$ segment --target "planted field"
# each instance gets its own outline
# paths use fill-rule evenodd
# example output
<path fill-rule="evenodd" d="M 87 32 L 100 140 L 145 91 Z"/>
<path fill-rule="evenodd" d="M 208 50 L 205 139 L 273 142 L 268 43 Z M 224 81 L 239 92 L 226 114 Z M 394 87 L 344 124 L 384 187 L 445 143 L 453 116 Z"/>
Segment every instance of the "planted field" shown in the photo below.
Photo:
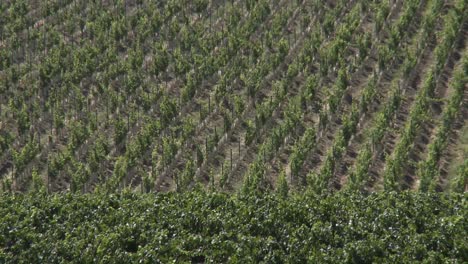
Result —
<path fill-rule="evenodd" d="M 0 5 L 0 263 L 130 263 L 204 263 L 303 263 L 468 262 L 466 192 L 468 188 L 468 13 L 466 0 L 346 0 L 324 1 L 290 0 L 97 0 L 1 0 Z"/>
<path fill-rule="evenodd" d="M 275 189 L 282 183 L 294 190 L 311 189 L 318 193 L 344 189 L 371 191 L 384 190 L 465 190 L 467 185 L 466 154 L 467 95 L 466 90 L 468 54 L 466 47 L 467 28 L 466 1 L 292 1 L 278 0 L 242 1 L 174 0 L 157 2 L 136 0 L 87 2 L 72 0 L 37 1 L 15 0 L 0 3 L 0 164 L 1 190 L 9 192 L 24 192 L 43 185 L 51 192 L 68 191 L 88 192 L 98 188 L 113 191 L 128 187 L 147 192 L 191 189 L 196 183 L 222 191 Z"/>
<path fill-rule="evenodd" d="M 439 195 L 410 192 L 394 193 L 374 193 L 366 197 L 342 192 L 330 197 L 297 196 L 283 197 L 269 193 L 261 197 L 240 196 L 193 191 L 184 193 L 148 194 L 123 193 L 110 195 L 94 194 L 80 195 L 68 193 L 63 195 L 9 196 L 0 200 L 0 262 L 6 263 L 222 263 L 460 263 L 468 259 L 466 241 L 466 200 L 462 194 Z"/>

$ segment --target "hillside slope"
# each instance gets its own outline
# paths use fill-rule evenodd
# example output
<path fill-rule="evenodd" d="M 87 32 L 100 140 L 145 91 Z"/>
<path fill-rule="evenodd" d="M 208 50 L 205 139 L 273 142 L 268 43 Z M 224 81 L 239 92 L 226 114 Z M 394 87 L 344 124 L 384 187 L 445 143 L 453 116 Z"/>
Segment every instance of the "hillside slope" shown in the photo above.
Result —
<path fill-rule="evenodd" d="M 119 191 L 126 187 L 143 192 L 181 191 L 191 189 L 197 184 L 227 192 L 272 190 L 287 185 L 290 190 L 310 190 L 318 194 L 344 189 L 371 192 L 382 190 L 465 191 L 468 187 L 466 140 L 468 113 L 468 51 L 466 45 L 468 28 L 466 0 L 321 1 L 288 0 L 169 0 L 155 1 L 137 0 L 101 1 L 57 0 L 49 1 L 15 0 L 0 2 L 0 189 L 5 192 L 26 192 L 44 187 L 50 192 L 90 192 L 96 189 Z"/>

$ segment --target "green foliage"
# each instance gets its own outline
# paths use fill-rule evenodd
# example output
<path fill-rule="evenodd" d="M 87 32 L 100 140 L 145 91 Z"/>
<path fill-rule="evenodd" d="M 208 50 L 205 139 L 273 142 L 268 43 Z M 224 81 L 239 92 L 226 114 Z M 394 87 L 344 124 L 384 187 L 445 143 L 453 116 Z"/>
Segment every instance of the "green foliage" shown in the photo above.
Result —
<path fill-rule="evenodd" d="M 88 154 L 87 161 L 91 170 L 91 171 L 96 172 L 99 168 L 101 164 L 105 159 L 109 152 L 109 147 L 108 143 L 104 138 L 100 137 L 96 141 L 94 145 Z"/>
<path fill-rule="evenodd" d="M 229 176 L 230 170 L 229 168 L 230 164 L 228 159 L 227 158 L 224 162 L 222 169 L 222 172 L 220 177 L 219 184 L 221 188 L 224 188 L 227 182 Z"/>
<path fill-rule="evenodd" d="M 175 141 L 172 138 L 168 137 L 163 137 L 162 144 L 163 149 L 162 162 L 163 165 L 169 165 L 172 159 L 175 155 L 177 150 L 177 146 Z"/>
<path fill-rule="evenodd" d="M 464 195 L 400 193 L 383 193 L 366 196 L 349 193 L 320 197 L 305 195 L 292 195 L 288 197 L 272 194 L 262 196 L 231 196 L 224 194 L 195 191 L 182 193 L 137 195 L 131 192 L 119 194 L 96 194 L 84 195 L 64 194 L 49 196 L 43 194 L 9 196 L 3 195 L 0 200 L 0 245 L 2 262 L 53 263 L 82 263 L 91 262 L 130 263 L 139 261 L 157 263 L 187 263 L 202 257 L 206 262 L 223 263 L 281 263 L 323 263 L 422 262 L 463 262 L 467 257 L 465 233 L 467 213 Z"/>
<path fill-rule="evenodd" d="M 429 144 L 428 148 L 429 152 L 427 156 L 426 160 L 420 162 L 418 168 L 418 174 L 420 181 L 419 190 L 423 191 L 434 190 L 437 185 L 437 181 L 439 177 L 438 164 L 442 154 L 442 152 L 447 146 L 448 135 L 457 116 L 461 110 L 461 106 L 464 90 L 466 83 L 465 68 L 468 64 L 467 56 L 465 56 L 462 66 L 456 71 L 453 79 L 450 85 L 454 88 L 454 92 L 450 99 L 450 100 L 444 111 L 441 124 L 439 126 L 434 140 Z M 457 187 L 454 189 L 464 189 L 465 176 L 457 177 L 454 184 L 462 187 Z"/>
<path fill-rule="evenodd" d="M 203 11 L 205 11 L 209 3 L 209 1 L 207 0 L 194 0 L 194 3 L 196 12 L 201 13 Z"/>
<path fill-rule="evenodd" d="M 1 131 L 0 129 L 0 149 L 2 152 L 8 150 L 10 146 L 14 140 L 14 138 L 12 134 L 7 131 Z"/>
<path fill-rule="evenodd" d="M 178 190 L 187 190 L 190 184 L 193 182 L 195 173 L 195 167 L 194 162 L 193 160 L 189 160 L 186 164 L 184 169 L 181 175 L 180 185 L 178 186 Z"/>
<path fill-rule="evenodd" d="M 73 160 L 71 168 L 70 166 L 69 176 L 70 174 L 72 179 L 71 182 L 70 188 L 71 192 L 84 191 L 83 187 L 87 180 L 88 180 L 91 173 L 88 167 L 82 163 L 74 161 Z"/>
<path fill-rule="evenodd" d="M 120 118 L 114 121 L 114 142 L 117 144 L 119 144 L 123 142 L 126 136 L 128 131 L 126 122 L 124 119 Z"/>
<path fill-rule="evenodd" d="M 288 196 L 289 188 L 284 170 L 282 171 L 281 171 L 280 175 L 279 175 L 277 184 L 276 191 L 281 197 L 285 198 Z"/>
<path fill-rule="evenodd" d="M 460 193 L 462 193 L 466 192 L 466 189 L 468 185 L 468 159 L 466 159 L 463 164 L 460 165 L 457 170 L 457 175 L 456 173 L 455 178 L 452 182 L 452 186 L 451 187 L 452 191 Z"/>
<path fill-rule="evenodd" d="M 53 178 L 55 178 L 65 166 L 67 162 L 71 159 L 70 152 L 60 153 L 62 152 L 58 153 L 50 153 L 47 159 L 47 161 L 48 175 Z"/>
<path fill-rule="evenodd" d="M 45 184 L 43 180 L 39 174 L 37 170 L 38 169 L 33 169 L 32 174 L 31 172 L 32 180 L 32 184 L 31 188 L 33 192 L 45 192 L 46 190 Z"/>
<path fill-rule="evenodd" d="M 30 124 L 29 115 L 27 111 L 26 106 L 24 103 L 23 105 L 19 112 L 17 118 L 18 126 L 18 130 L 22 135 L 28 129 L 29 129 Z"/>
<path fill-rule="evenodd" d="M 242 193 L 247 194 L 253 194 L 261 192 L 264 190 L 266 186 L 264 185 L 265 181 L 265 163 L 259 162 L 254 162 L 249 165 L 248 171 L 244 177 L 244 181 L 242 187 Z"/>
<path fill-rule="evenodd" d="M 429 112 L 429 102 L 431 98 L 434 98 L 435 94 L 437 75 L 446 63 L 449 48 L 453 45 L 455 40 L 454 33 L 452 34 L 445 32 L 445 38 L 435 47 L 436 58 L 430 70 L 426 72 L 422 86 L 418 92 L 415 102 L 412 106 L 410 111 L 409 118 L 401 132 L 400 140 L 396 145 L 391 157 L 386 160 L 386 164 L 384 172 L 384 185 L 387 190 L 398 190 L 402 188 L 400 181 L 403 177 L 405 173 L 405 169 L 408 162 L 409 153 L 414 146 L 413 142 L 425 119 L 427 119 Z M 423 191 L 429 189 L 435 189 L 435 181 L 430 182 L 437 173 L 435 170 L 435 165 L 437 158 L 433 156 L 427 163 L 419 166 L 418 172 L 423 178 L 421 188 Z M 444 31 L 455 31 L 460 28 L 460 24 L 452 22 L 457 18 L 452 11 L 445 18 Z M 438 143 L 438 148 L 441 148 L 441 143 Z M 466 66 L 466 59 L 464 59 L 465 64 Z M 459 77 L 456 81 L 460 81 Z M 460 86 L 460 84 L 454 86 Z M 433 145 L 431 148 L 435 148 Z"/>
<path fill-rule="evenodd" d="M 390 11 L 389 3 L 385 1 L 382 1 L 380 4 L 380 8 L 378 8 L 378 11 L 376 16 L 375 25 L 375 32 L 380 32 L 387 17 Z"/>
<path fill-rule="evenodd" d="M 183 132 L 183 139 L 184 141 L 194 136 L 195 132 L 195 123 L 193 119 L 189 117 L 184 120 L 183 121 L 182 134 Z"/>
<path fill-rule="evenodd" d="M 76 121 L 71 124 L 71 134 L 69 140 L 69 144 L 68 146 L 71 151 L 75 150 L 78 146 L 82 144 L 87 137 L 89 136 L 89 132 L 85 126 L 83 125 L 81 121 Z"/>
<path fill-rule="evenodd" d="M 41 180 L 46 177 L 49 191 L 87 192 L 96 189 L 110 194 L 118 190 L 125 192 L 141 184 L 141 192 L 174 190 L 198 192 L 204 184 L 214 191 L 216 178 L 222 190 L 233 192 L 242 185 L 243 194 L 266 195 L 274 188 L 279 192 L 271 195 L 286 200 L 295 195 L 291 190 L 306 190 L 317 195 L 332 192 L 337 188 L 365 191 L 379 189 L 382 182 L 388 190 L 401 190 L 408 181 L 402 176 L 418 176 L 410 184 L 422 191 L 447 190 L 462 192 L 466 187 L 466 163 L 459 167 L 458 174 L 441 178 L 447 150 L 454 147 L 449 139 L 464 107 L 466 64 L 461 74 L 452 74 L 463 56 L 466 0 L 394 1 L 305 1 L 249 0 L 245 1 L 179 0 L 158 1 L 138 0 L 98 1 L 40 1 L 36 6 L 25 0 L 0 1 L 0 156 L 1 188 L 10 192 L 42 192 Z M 337 223 L 326 225 L 315 219 L 290 232 L 289 237 L 279 242 L 277 231 L 264 240 L 257 233 L 236 237 L 228 250 L 211 255 L 213 262 L 255 263 L 300 262 L 380 262 L 387 257 L 386 248 L 388 240 L 371 237 L 369 246 L 359 238 L 357 244 L 347 245 L 348 240 L 329 247 L 300 246 L 304 243 L 326 244 L 331 241 L 309 233 L 319 230 L 338 240 L 330 231 Z M 113 252 L 113 245 L 120 243 L 113 230 L 98 238 L 98 247 L 77 243 L 77 251 L 90 258 L 76 262 L 124 262 L 140 249 L 134 242 L 140 238 L 134 228 L 122 225 L 120 235 L 130 238 L 120 244 L 124 250 Z M 171 240 L 187 237 L 175 250 L 180 258 L 158 260 L 163 263 L 192 261 L 190 254 L 203 251 L 198 242 L 215 247 L 227 239 L 203 240 L 208 236 L 190 237 L 191 231 L 175 232 L 175 225 L 169 224 L 163 233 Z M 416 262 L 422 255 L 430 262 L 443 262 L 438 252 L 424 253 L 425 248 L 419 244 L 412 248 Z M 172 250 L 161 247 L 163 238 L 144 249 L 144 254 L 161 256 Z M 54 246 L 54 254 L 76 250 L 69 244 Z M 295 218 L 301 214 L 283 210 L 278 215 Z M 269 211 L 248 227 L 252 232 L 265 217 Z M 15 245 L 8 244 L 0 250 L 0 258 Z M 39 262 L 70 262 L 76 257 L 62 260 L 48 259 Z M 143 238 L 146 242 L 158 236 L 154 232 Z M 155 218 L 164 223 L 170 222 L 158 213 Z M 40 250 L 30 246 L 25 238 L 26 250 Z M 418 141 L 419 132 L 429 135 Z M 301 257 L 287 259 L 293 252 Z M 401 255 L 390 260 L 407 260 Z M 68 239 L 63 232 L 57 238 Z M 197 224 L 205 220 L 190 219 Z M 333 255 L 330 248 L 339 248 Z M 95 260 L 93 255 L 106 257 Z"/>
<path fill-rule="evenodd" d="M 54 128 L 56 129 L 60 129 L 64 127 L 64 113 L 62 111 L 58 110 L 54 110 L 53 115 L 53 120 Z"/>
<path fill-rule="evenodd" d="M 315 144 L 316 136 L 316 131 L 312 128 L 307 128 L 304 134 L 300 140 L 298 144 L 296 144 L 289 158 L 290 162 L 291 172 L 292 176 L 296 177 L 302 167 L 307 155 L 312 149 Z"/>
<path fill-rule="evenodd" d="M 124 157 L 126 156 L 119 156 L 115 164 L 112 176 L 112 177 L 113 178 L 106 182 L 110 191 L 115 191 L 120 185 L 123 181 L 124 179 L 127 175 L 128 165 L 128 160 Z"/>
<path fill-rule="evenodd" d="M 14 150 L 12 154 L 13 160 L 14 166 L 15 164 L 16 173 L 22 172 L 25 167 L 29 162 L 31 160 L 35 157 L 36 154 L 38 154 L 39 150 L 38 142 L 35 140 L 31 141 L 29 141 L 22 149 L 18 151 Z"/>
<path fill-rule="evenodd" d="M 196 81 L 194 75 L 195 74 L 189 73 L 187 78 L 186 83 L 183 88 L 182 93 L 182 98 L 183 102 L 187 102 L 191 100 L 194 97 L 196 89 Z"/>
<path fill-rule="evenodd" d="M 245 141 L 246 145 L 250 145 L 255 137 L 256 131 L 255 123 L 250 120 L 248 120 L 245 125 L 246 125 L 247 129 L 247 131 L 245 137 Z"/>
<path fill-rule="evenodd" d="M 177 115 L 177 106 L 175 100 L 169 98 L 165 96 L 162 99 L 162 101 L 160 107 L 161 109 L 163 125 L 169 123 L 170 120 Z"/>

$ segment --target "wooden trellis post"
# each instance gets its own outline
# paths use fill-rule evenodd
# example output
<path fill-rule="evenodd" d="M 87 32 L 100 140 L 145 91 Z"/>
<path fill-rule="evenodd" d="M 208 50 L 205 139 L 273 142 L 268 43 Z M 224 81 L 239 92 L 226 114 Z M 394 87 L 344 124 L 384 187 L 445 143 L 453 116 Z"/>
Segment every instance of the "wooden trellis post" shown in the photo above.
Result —
<path fill-rule="evenodd" d="M 47 193 L 50 193 L 50 189 L 49 176 L 49 165 L 48 160 L 46 164 L 47 168 L 46 174 L 47 182 Z"/>
<path fill-rule="evenodd" d="M 129 124 L 130 120 L 130 113 L 127 113 L 127 135 L 128 139 L 130 136 L 130 132 L 129 134 L 130 130 L 130 122 Z"/>
<path fill-rule="evenodd" d="M 238 153 L 239 159 L 240 161 L 241 153 L 241 138 L 239 135 L 238 147 L 238 151 L 239 155 Z"/>

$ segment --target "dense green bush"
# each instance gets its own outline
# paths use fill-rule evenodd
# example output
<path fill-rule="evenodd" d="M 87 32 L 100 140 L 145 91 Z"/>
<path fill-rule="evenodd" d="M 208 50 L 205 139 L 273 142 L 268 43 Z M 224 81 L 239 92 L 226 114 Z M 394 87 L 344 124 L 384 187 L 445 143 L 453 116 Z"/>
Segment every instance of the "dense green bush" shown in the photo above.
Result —
<path fill-rule="evenodd" d="M 468 261 L 466 238 L 467 220 L 466 196 L 461 194 L 382 193 L 366 196 L 344 192 L 322 197 L 306 194 L 289 196 L 273 194 L 260 197 L 194 191 L 185 193 L 147 194 L 138 195 L 130 192 L 119 194 L 91 194 L 83 195 L 65 194 L 49 196 L 42 193 L 27 195 L 3 195 L 0 202 L 0 263 L 61 263 L 65 262 L 86 263 L 94 262 L 111 263 L 178 263 L 202 261 L 220 263 L 307 263 L 382 263 L 388 262 L 406 263 L 423 262 L 430 263 Z"/>

